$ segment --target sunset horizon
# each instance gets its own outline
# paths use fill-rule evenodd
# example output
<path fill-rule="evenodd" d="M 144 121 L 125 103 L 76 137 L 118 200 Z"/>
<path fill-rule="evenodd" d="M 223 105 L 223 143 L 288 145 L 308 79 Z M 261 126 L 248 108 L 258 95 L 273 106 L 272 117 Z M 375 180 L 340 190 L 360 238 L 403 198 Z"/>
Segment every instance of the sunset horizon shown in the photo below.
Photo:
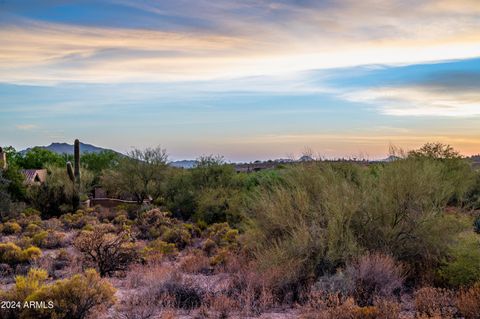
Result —
<path fill-rule="evenodd" d="M 414 149 L 428 142 L 440 142 L 451 145 L 466 157 L 480 152 L 480 5 L 476 0 L 406 1 L 235 1 L 133 1 L 125 0 L 61 2 L 52 1 L 1 1 L 0 6 L 0 143 L 20 149 L 57 142 L 72 142 L 75 138 L 123 152 L 135 147 L 163 146 L 174 159 L 191 159 L 203 154 L 220 154 L 232 161 L 262 160 L 301 154 L 306 148 L 326 158 L 353 157 L 384 158 L 391 145 L 407 150 Z"/>

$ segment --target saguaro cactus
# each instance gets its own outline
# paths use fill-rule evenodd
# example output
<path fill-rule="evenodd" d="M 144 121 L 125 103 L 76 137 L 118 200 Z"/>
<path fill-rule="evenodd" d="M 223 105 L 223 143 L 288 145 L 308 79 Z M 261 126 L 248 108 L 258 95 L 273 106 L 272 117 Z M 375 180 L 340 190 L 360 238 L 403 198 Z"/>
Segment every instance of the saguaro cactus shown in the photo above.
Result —
<path fill-rule="evenodd" d="M 78 139 L 76 139 L 74 143 L 74 165 L 75 169 L 74 173 L 75 177 L 75 181 L 78 185 L 80 182 L 80 143 Z"/>
<path fill-rule="evenodd" d="M 80 189 L 80 143 L 77 138 L 74 143 L 74 169 L 71 162 L 67 162 L 67 173 L 74 186 L 74 192 L 72 202 L 75 210 L 80 204 L 80 193 L 79 195 Z"/>

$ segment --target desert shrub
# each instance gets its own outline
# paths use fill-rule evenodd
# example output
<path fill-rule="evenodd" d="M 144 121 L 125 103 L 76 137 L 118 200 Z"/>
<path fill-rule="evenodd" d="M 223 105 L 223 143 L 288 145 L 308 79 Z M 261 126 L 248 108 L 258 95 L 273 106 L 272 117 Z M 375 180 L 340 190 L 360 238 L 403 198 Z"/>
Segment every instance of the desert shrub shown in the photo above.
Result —
<path fill-rule="evenodd" d="M 353 286 L 350 278 L 346 276 L 345 271 L 340 269 L 334 274 L 326 274 L 320 277 L 311 288 L 308 294 L 309 296 L 314 295 L 316 292 L 320 292 L 322 296 L 325 294 L 332 296 L 332 295 L 347 296 L 351 295 Z"/>
<path fill-rule="evenodd" d="M 202 247 L 202 249 L 205 251 L 208 256 L 212 256 L 213 254 L 216 250 L 218 246 L 217 245 L 213 239 L 208 238 L 203 242 Z"/>
<path fill-rule="evenodd" d="M 152 264 L 147 266 L 139 265 L 135 265 L 127 275 L 127 281 L 132 288 L 140 288 L 138 297 L 153 298 L 157 307 L 170 307 L 186 309 L 191 309 L 199 307 L 204 299 L 205 293 L 204 289 L 194 282 L 174 269 L 164 265 L 156 264 Z"/>
<path fill-rule="evenodd" d="M 197 198 L 197 205 L 196 210 L 193 216 L 194 220 L 203 220 L 208 224 L 219 223 L 229 221 L 235 222 L 233 217 L 236 214 L 231 212 L 232 200 L 234 196 L 234 190 L 227 188 L 221 188 L 207 187 L 198 193 Z"/>
<path fill-rule="evenodd" d="M 403 276 L 404 272 L 401 266 L 397 264 L 393 258 L 389 256 L 376 253 L 374 254 L 368 254 L 361 257 L 356 261 L 347 266 L 346 271 L 346 275 L 352 286 L 352 292 L 357 303 L 361 306 L 373 305 L 375 298 L 391 298 L 395 292 L 399 292 L 402 287 L 403 281 Z"/>
<path fill-rule="evenodd" d="M 98 224 L 98 219 L 94 216 L 89 214 L 85 214 L 85 212 L 81 210 L 79 210 L 74 213 L 63 214 L 60 219 L 64 224 L 64 226 L 68 229 L 81 229 L 87 225 L 93 225 Z"/>
<path fill-rule="evenodd" d="M 161 239 L 162 240 L 166 242 L 175 244 L 179 249 L 183 249 L 184 248 L 189 244 L 191 243 L 191 235 L 188 230 L 183 227 L 181 226 L 183 225 L 176 225 L 175 227 L 169 228 L 164 229 L 160 237 Z"/>
<path fill-rule="evenodd" d="M 331 295 L 324 297 L 320 304 L 313 308 L 309 307 L 303 310 L 302 319 L 339 319 L 337 318 L 346 319 L 398 319 L 400 314 L 400 305 L 396 302 L 385 300 L 377 300 L 374 306 L 361 307 L 356 304 L 353 298 L 342 299 L 335 295 Z"/>
<path fill-rule="evenodd" d="M 480 319 L 480 282 L 470 288 L 466 289 L 462 289 L 459 293 L 456 300 L 456 305 L 460 314 L 467 319 Z"/>
<path fill-rule="evenodd" d="M 36 259 L 41 256 L 41 250 L 37 247 L 32 246 L 22 250 L 22 249 L 13 243 L 10 242 L 6 243 L 0 243 L 0 263 L 4 263 L 9 265 L 13 267 L 19 264 L 27 263 Z"/>
<path fill-rule="evenodd" d="M 43 231 L 39 232 L 32 237 L 32 240 L 33 244 L 39 247 L 44 248 L 50 249 L 57 248 L 61 247 L 65 245 L 65 234 L 60 232 L 49 230 L 47 231 Z"/>
<path fill-rule="evenodd" d="M 9 289 L 0 291 L 0 301 L 7 301 L 18 302 L 22 303 L 31 295 L 40 289 L 45 283 L 48 277 L 47 271 L 41 269 L 31 268 L 26 276 L 15 276 L 15 284 Z M 24 318 L 28 319 L 32 318 L 42 318 L 32 315 L 28 315 L 20 308 L 8 308 L 6 307 L 0 312 L 1 318 L 10 319 Z"/>
<path fill-rule="evenodd" d="M 81 319 L 86 318 L 93 313 L 99 314 L 105 309 L 113 305 L 115 298 L 115 290 L 109 282 L 101 278 L 94 270 L 90 269 L 83 274 L 78 274 L 68 279 L 60 280 L 48 285 L 43 285 L 25 298 L 26 301 L 46 300 L 53 301 L 53 309 L 25 309 L 25 318 L 48 318 Z"/>
<path fill-rule="evenodd" d="M 433 276 L 429 272 L 437 267 L 449 254 L 449 246 L 454 243 L 457 235 L 468 228 L 468 221 L 459 215 L 445 212 L 447 204 L 455 198 L 461 198 L 469 183 L 469 171 L 465 172 L 463 165 L 457 170 L 450 171 L 450 167 L 445 161 L 420 157 L 394 161 L 386 165 L 374 167 L 362 186 L 364 197 L 360 212 L 354 215 L 352 226 L 359 244 L 371 251 L 386 251 L 398 260 L 407 264 L 410 269 L 410 279 L 417 281 Z"/>
<path fill-rule="evenodd" d="M 65 268 L 71 261 L 72 260 L 72 256 L 70 255 L 66 249 L 60 249 L 58 253 L 55 257 L 54 262 L 54 269 L 57 270 Z"/>
<path fill-rule="evenodd" d="M 31 207 L 27 207 L 29 208 L 24 209 L 21 214 L 22 214 L 27 217 L 38 216 L 42 215 L 41 214 L 41 212 Z"/>
<path fill-rule="evenodd" d="M 236 257 L 234 253 L 228 249 L 224 248 L 220 248 L 214 255 L 210 257 L 210 265 L 216 267 L 216 268 L 223 267 L 227 266 L 230 260 L 231 259 Z"/>
<path fill-rule="evenodd" d="M 170 217 L 169 213 L 160 211 L 159 209 L 151 209 L 140 214 L 136 221 L 136 225 L 139 231 L 139 237 L 145 239 L 154 239 L 159 237 L 166 230 L 172 227 L 177 221 L 171 218 Z"/>
<path fill-rule="evenodd" d="M 132 220 L 128 219 L 128 217 L 127 213 L 123 212 L 121 213 L 119 213 L 113 220 L 113 224 L 117 226 L 122 228 L 126 226 L 130 226 L 133 225 L 134 222 Z"/>
<path fill-rule="evenodd" d="M 136 248 L 133 243 L 133 239 L 129 231 L 123 231 L 118 234 L 111 233 L 109 230 L 99 226 L 90 231 L 83 231 L 75 240 L 74 245 L 83 255 L 87 263 L 94 264 L 102 276 L 110 275 L 117 271 L 124 270 L 132 263 L 138 259 L 138 254 Z"/>
<path fill-rule="evenodd" d="M 275 290 L 281 294 L 290 291 L 297 295 L 307 282 L 324 273 L 332 272 L 340 265 L 357 253 L 358 248 L 350 226 L 353 215 L 358 211 L 361 204 L 361 195 L 352 179 L 344 177 L 345 173 L 337 171 L 329 164 L 300 165 L 286 172 L 282 180 L 273 185 L 259 188 L 249 203 L 250 215 L 252 221 L 247 240 L 252 249 L 262 271 L 278 274 Z"/>
<path fill-rule="evenodd" d="M 25 235 L 32 237 L 36 234 L 42 231 L 42 228 L 36 224 L 32 223 L 29 223 L 25 229 L 24 232 Z"/>
<path fill-rule="evenodd" d="M 239 233 L 237 229 L 233 229 L 226 223 L 217 223 L 213 224 L 207 228 L 206 233 L 207 238 L 213 240 L 218 247 L 226 247 L 233 248 L 237 247 L 238 243 L 238 239 Z"/>
<path fill-rule="evenodd" d="M 446 289 L 438 288 L 425 287 L 416 291 L 414 295 L 415 301 L 415 307 L 417 314 L 421 316 L 424 315 L 431 317 L 450 318 L 454 316 L 456 312 L 455 305 L 455 300 L 454 295 L 452 291 Z"/>
<path fill-rule="evenodd" d="M 22 231 L 22 227 L 16 222 L 4 222 L 2 226 L 2 232 L 4 235 L 8 235 L 17 234 L 21 232 Z"/>
<path fill-rule="evenodd" d="M 257 315 L 273 307 L 284 300 L 279 300 L 275 294 L 272 283 L 275 283 L 272 277 L 276 279 L 275 274 L 259 272 L 255 262 L 247 259 L 243 256 L 231 256 L 225 266 L 225 270 L 231 274 L 231 282 L 228 290 L 227 295 L 237 301 L 242 314 L 245 316 Z"/>
<path fill-rule="evenodd" d="M 172 306 L 176 308 L 187 309 L 191 309 L 198 308 L 202 304 L 204 293 L 200 288 L 181 281 L 182 280 L 174 279 L 163 283 L 161 286 L 154 287 L 154 294 L 157 296 L 166 296 L 165 300 L 167 300 L 170 296 L 173 300 Z"/>
<path fill-rule="evenodd" d="M 27 216 L 22 213 L 14 220 L 23 228 L 21 229 L 25 229 L 28 225 L 33 223 L 34 224 L 41 226 L 42 224 L 42 220 L 40 216 L 35 214 L 33 215 Z"/>
<path fill-rule="evenodd" d="M 64 225 L 62 221 L 60 219 L 56 218 L 50 218 L 50 219 L 42 221 L 43 227 L 43 228 L 47 229 L 60 231 L 64 229 Z"/>
<path fill-rule="evenodd" d="M 113 318 L 124 319 L 146 319 L 153 318 L 157 311 L 157 303 L 152 296 L 149 296 L 145 294 L 137 295 L 139 294 L 133 294 L 129 295 L 118 303 L 115 307 L 116 313 L 117 315 Z"/>
<path fill-rule="evenodd" d="M 452 247 L 450 260 L 443 265 L 439 270 L 439 274 L 442 280 L 447 284 L 454 287 L 467 286 L 472 284 L 480 280 L 480 239 L 478 235 L 474 233 L 465 233 L 460 236 L 458 242 Z"/>
<path fill-rule="evenodd" d="M 204 255 L 202 251 L 195 251 L 194 253 L 186 256 L 181 260 L 180 265 L 180 269 L 186 273 L 203 274 L 209 274 L 213 271 L 210 266 L 210 261 L 208 257 Z"/>
<path fill-rule="evenodd" d="M 143 257 L 147 260 L 154 260 L 161 259 L 164 257 L 173 257 L 178 254 L 178 249 L 174 243 L 168 243 L 157 238 L 156 240 L 149 242 L 147 246 L 142 250 Z"/>

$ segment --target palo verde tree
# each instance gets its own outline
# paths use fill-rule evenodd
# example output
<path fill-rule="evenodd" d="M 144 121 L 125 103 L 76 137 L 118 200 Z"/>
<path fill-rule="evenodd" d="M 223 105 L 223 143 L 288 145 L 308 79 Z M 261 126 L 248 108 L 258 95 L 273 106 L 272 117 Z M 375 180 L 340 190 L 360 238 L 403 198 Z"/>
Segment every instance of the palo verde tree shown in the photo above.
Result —
<path fill-rule="evenodd" d="M 160 195 L 161 187 L 161 182 L 163 181 L 167 168 L 167 164 L 168 156 L 165 149 L 158 147 L 154 148 L 147 148 L 143 150 L 135 149 L 128 153 L 127 156 L 120 158 L 115 168 L 107 170 L 102 174 L 101 183 L 107 191 L 116 196 L 133 196 L 139 205 L 150 196 L 154 198 Z"/>

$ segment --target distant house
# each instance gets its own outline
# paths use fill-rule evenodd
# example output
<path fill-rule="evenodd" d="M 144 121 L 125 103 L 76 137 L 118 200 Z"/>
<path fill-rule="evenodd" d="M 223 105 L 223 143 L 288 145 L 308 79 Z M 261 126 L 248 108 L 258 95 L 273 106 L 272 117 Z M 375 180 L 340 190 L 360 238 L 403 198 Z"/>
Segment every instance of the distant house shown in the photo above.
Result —
<path fill-rule="evenodd" d="M 45 182 L 47 177 L 47 170 L 45 169 L 26 169 L 21 171 L 24 176 L 25 180 L 25 184 L 30 185 L 40 184 Z"/>

